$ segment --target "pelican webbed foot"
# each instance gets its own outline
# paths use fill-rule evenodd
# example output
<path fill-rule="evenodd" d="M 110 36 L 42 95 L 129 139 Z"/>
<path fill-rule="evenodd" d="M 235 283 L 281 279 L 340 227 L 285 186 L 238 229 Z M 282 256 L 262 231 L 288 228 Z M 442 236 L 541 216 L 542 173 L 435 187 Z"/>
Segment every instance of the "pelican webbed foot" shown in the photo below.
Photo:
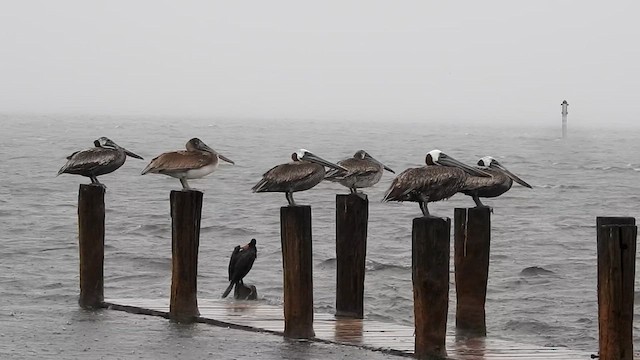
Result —
<path fill-rule="evenodd" d="M 99 186 L 106 190 L 108 188 L 104 184 L 99 182 L 96 176 L 90 176 L 91 181 L 91 185 Z"/>
<path fill-rule="evenodd" d="M 483 204 L 480 200 L 479 196 L 475 195 L 473 195 L 473 199 L 476 205 L 476 208 L 488 208 L 490 209 L 490 213 L 493 213 L 493 208 L 492 208 L 489 206 Z"/>
<path fill-rule="evenodd" d="M 366 194 L 363 192 L 359 191 L 355 188 L 350 188 L 349 187 L 350 191 L 349 195 L 355 195 L 359 197 L 363 200 L 367 200 Z"/>
<path fill-rule="evenodd" d="M 96 176 L 90 176 L 91 183 L 96 185 L 105 186 L 101 183 L 100 183 Z"/>
<path fill-rule="evenodd" d="M 488 208 L 492 210 L 494 209 L 492 207 L 487 205 L 482 204 L 480 205 L 476 205 L 475 208 Z"/>

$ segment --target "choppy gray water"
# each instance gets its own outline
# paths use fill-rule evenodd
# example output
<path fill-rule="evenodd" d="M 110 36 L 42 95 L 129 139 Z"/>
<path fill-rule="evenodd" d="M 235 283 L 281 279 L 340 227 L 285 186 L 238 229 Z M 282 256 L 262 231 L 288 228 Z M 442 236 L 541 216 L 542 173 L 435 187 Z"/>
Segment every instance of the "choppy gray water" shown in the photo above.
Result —
<path fill-rule="evenodd" d="M 142 161 L 130 158 L 120 170 L 100 178 L 107 185 L 106 210 L 105 297 L 169 297 L 171 243 L 168 191 L 180 187 L 178 180 L 159 175 L 138 175 L 151 158 L 164 151 L 179 149 L 194 135 L 236 162 L 236 166 L 222 166 L 208 178 L 191 181 L 191 185 L 205 192 L 201 233 L 198 288 L 200 298 L 218 298 L 225 288 L 228 257 L 234 246 L 255 237 L 258 241 L 258 258 L 246 281 L 255 284 L 265 301 L 281 303 L 282 279 L 278 207 L 287 204 L 283 194 L 253 194 L 250 190 L 266 169 L 288 160 L 291 152 L 302 147 L 335 162 L 362 148 L 397 171 L 423 164 L 425 153 L 436 147 L 464 162 L 475 163 L 480 156 L 491 155 L 535 187 L 531 190 L 515 185 L 506 195 L 485 202 L 494 207 L 487 315 L 489 336 L 518 341 L 596 351 L 597 341 L 595 216 L 637 216 L 640 193 L 639 129 L 571 130 L 569 140 L 558 139 L 558 128 L 451 125 L 434 124 L 330 123 L 307 121 L 266 121 L 196 120 L 108 117 L 86 118 L 3 116 L 0 137 L 0 339 L 0 354 L 29 356 L 39 344 L 57 344 L 80 340 L 43 331 L 17 340 L 10 335 L 16 329 L 41 329 L 46 311 L 71 313 L 67 322 L 87 321 L 87 315 L 77 315 L 78 271 L 76 207 L 78 184 L 89 180 L 71 175 L 54 176 L 70 152 L 89 147 L 98 136 L 106 136 L 146 158 Z M 408 324 L 412 323 L 411 256 L 411 219 L 421 213 L 414 203 L 392 204 L 379 202 L 393 175 L 387 173 L 376 187 L 369 189 L 370 216 L 364 313 L 370 318 Z M 314 298 L 317 311 L 333 312 L 335 280 L 335 194 L 347 191 L 338 184 L 322 183 L 310 191 L 295 194 L 297 202 L 312 205 L 314 250 Z M 453 208 L 474 206 L 470 198 L 458 194 L 451 200 L 430 205 L 433 214 L 453 217 Z M 153 329 L 145 321 L 130 323 L 131 332 Z M 455 290 L 453 285 L 450 312 L 453 316 Z M 636 346 L 640 344 L 636 323 Z M 82 330 L 90 339 L 92 330 Z"/>

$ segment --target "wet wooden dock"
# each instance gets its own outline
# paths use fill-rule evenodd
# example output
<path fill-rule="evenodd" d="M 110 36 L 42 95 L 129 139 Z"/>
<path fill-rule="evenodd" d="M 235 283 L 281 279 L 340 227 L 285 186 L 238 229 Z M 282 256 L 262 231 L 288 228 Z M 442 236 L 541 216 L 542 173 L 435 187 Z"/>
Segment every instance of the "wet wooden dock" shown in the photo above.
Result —
<path fill-rule="evenodd" d="M 315 313 L 313 324 L 316 336 L 313 341 L 341 344 L 408 357 L 412 356 L 414 348 L 414 328 L 409 326 L 364 319 L 336 318 L 333 314 Z M 508 359 L 525 360 L 569 360 L 592 359 L 591 353 L 570 350 L 562 347 L 543 347 L 490 338 L 456 339 L 455 334 L 448 334 L 446 347 L 449 359 L 464 360 L 504 360 Z M 235 301 L 198 299 L 198 305 L 200 312 L 199 322 L 252 331 L 264 332 L 282 335 L 284 330 L 283 307 L 268 304 L 260 301 Z M 104 303 L 104 307 L 133 313 L 169 317 L 169 301 L 161 299 L 111 299 Z"/>

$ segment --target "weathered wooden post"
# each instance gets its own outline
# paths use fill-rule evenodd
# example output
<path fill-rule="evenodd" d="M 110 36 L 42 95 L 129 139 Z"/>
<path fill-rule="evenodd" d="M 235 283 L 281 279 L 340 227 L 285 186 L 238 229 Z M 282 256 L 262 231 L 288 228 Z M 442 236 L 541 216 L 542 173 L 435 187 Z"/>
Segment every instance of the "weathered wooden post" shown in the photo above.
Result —
<path fill-rule="evenodd" d="M 179 191 L 173 190 L 170 194 L 172 225 L 172 277 L 170 307 L 170 316 L 172 320 L 183 322 L 189 322 L 199 315 L 197 300 L 197 274 L 199 239 L 203 193 L 195 190 Z"/>
<path fill-rule="evenodd" d="M 415 341 L 415 357 L 422 359 L 443 358 L 447 355 L 445 345 L 449 292 L 450 238 L 450 218 L 422 217 L 413 219 L 412 242 L 412 275 L 414 299 Z"/>
<path fill-rule="evenodd" d="M 350 194 L 348 195 L 336 195 L 336 251 L 337 267 L 336 290 L 336 316 L 363 318 L 363 308 L 366 250 L 368 214 L 368 200 L 366 194 Z"/>
<path fill-rule="evenodd" d="M 454 257 L 456 296 L 457 301 L 456 308 L 456 330 L 458 334 L 468 336 L 486 336 L 486 326 L 485 307 L 488 276 L 491 231 L 490 216 L 490 207 L 475 207 L 473 208 L 456 208 L 454 212 Z"/>
<path fill-rule="evenodd" d="M 105 212 L 105 205 L 104 201 L 105 187 L 98 185 L 93 185 L 81 184 L 79 188 L 78 209 L 79 250 L 80 272 L 80 288 L 79 305 L 84 308 L 100 308 L 104 298 L 104 279 L 103 275 L 104 263 Z"/>
<path fill-rule="evenodd" d="M 256 286 L 252 285 L 248 285 L 237 283 L 234 288 L 234 299 L 241 300 L 256 300 L 258 296 Z"/>
<path fill-rule="evenodd" d="M 284 313 L 285 323 L 284 336 L 292 338 L 311 338 L 315 336 L 313 325 L 313 292 L 311 207 L 309 206 L 289 206 L 281 208 L 280 214 L 281 220 L 281 241 L 283 257 L 284 297 Z"/>
<path fill-rule="evenodd" d="M 637 228 L 633 217 L 597 217 L 597 246 L 598 268 L 599 342 L 600 360 L 633 360 L 633 340 L 632 336 L 633 324 L 635 268 Z"/>

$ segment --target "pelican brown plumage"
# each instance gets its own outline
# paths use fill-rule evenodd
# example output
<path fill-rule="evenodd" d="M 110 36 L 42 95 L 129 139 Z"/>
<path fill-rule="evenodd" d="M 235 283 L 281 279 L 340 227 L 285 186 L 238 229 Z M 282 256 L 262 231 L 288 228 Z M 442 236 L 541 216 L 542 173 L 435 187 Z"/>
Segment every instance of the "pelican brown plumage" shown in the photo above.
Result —
<path fill-rule="evenodd" d="M 91 178 L 92 184 L 104 185 L 98 181 L 97 176 L 110 173 L 121 167 L 125 162 L 127 156 L 142 159 L 140 156 L 118 145 L 114 142 L 106 137 L 101 137 L 93 142 L 95 147 L 75 152 L 67 157 L 68 162 L 59 170 L 57 176 L 64 173 L 80 175 Z"/>
<path fill-rule="evenodd" d="M 234 164 L 234 162 L 214 150 L 208 146 L 198 138 L 192 138 L 186 144 L 186 150 L 166 152 L 153 159 L 140 174 L 155 173 L 167 175 L 179 179 L 184 189 L 186 190 L 190 189 L 187 179 L 198 179 L 210 174 L 216 170 L 219 164 L 220 159 L 229 163 Z"/>
<path fill-rule="evenodd" d="M 325 166 L 343 171 L 348 171 L 347 169 L 339 165 L 334 164 L 319 157 L 304 149 L 301 149 L 291 155 L 293 161 L 288 163 L 278 165 L 272 168 L 263 174 L 263 178 L 252 188 L 252 192 L 284 192 L 289 205 L 296 206 L 292 193 L 307 190 L 315 186 L 323 180 L 325 176 Z"/>
<path fill-rule="evenodd" d="M 478 165 L 482 171 L 489 173 L 492 177 L 485 177 L 471 176 L 466 178 L 464 189 L 460 192 L 472 197 L 477 207 L 484 207 L 479 197 L 490 198 L 500 196 L 511 188 L 514 181 L 523 186 L 529 188 L 533 187 L 507 169 L 493 157 L 489 156 L 485 156 L 478 161 Z"/>
<path fill-rule="evenodd" d="M 363 188 L 370 187 L 378 183 L 384 170 L 388 171 L 395 174 L 393 170 L 374 158 L 364 150 L 359 150 L 350 158 L 339 161 L 337 164 L 347 169 L 347 172 L 335 169 L 330 170 L 325 174 L 325 179 L 333 182 L 337 182 L 350 189 L 351 194 L 357 193 L 357 188 Z"/>
<path fill-rule="evenodd" d="M 407 201 L 418 202 L 424 216 L 429 216 L 427 202 L 434 202 L 449 198 L 464 188 L 466 179 L 469 175 L 480 176 L 491 176 L 483 171 L 464 164 L 445 154 L 438 150 L 433 150 L 426 154 L 426 166 L 406 169 L 395 178 L 383 198 L 383 201 Z"/>

